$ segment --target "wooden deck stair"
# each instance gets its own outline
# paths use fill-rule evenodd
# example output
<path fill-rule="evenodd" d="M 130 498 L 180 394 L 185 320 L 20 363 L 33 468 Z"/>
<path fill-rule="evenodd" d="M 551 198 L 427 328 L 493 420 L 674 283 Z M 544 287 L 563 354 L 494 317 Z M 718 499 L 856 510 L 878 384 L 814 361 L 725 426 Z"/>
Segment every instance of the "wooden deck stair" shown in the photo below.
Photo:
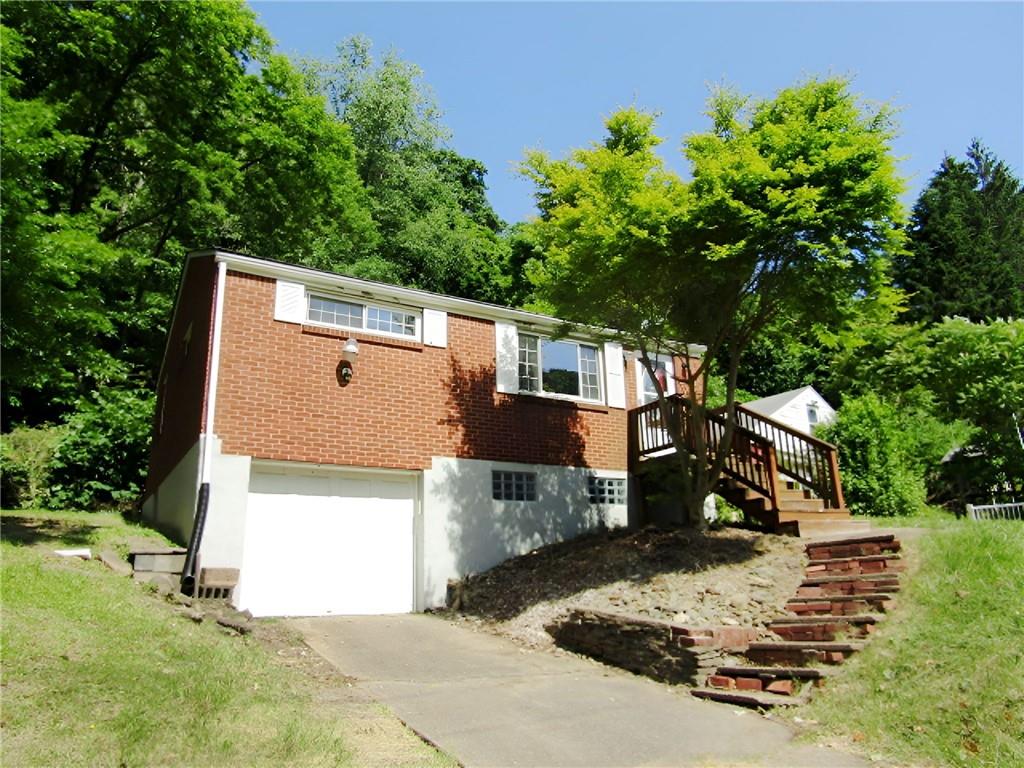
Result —
<path fill-rule="evenodd" d="M 868 532 L 868 522 L 852 519 L 844 503 L 836 446 L 737 405 L 733 410 L 732 440 L 726 445 L 724 437 L 728 429 L 727 415 L 722 409 L 705 411 L 705 432 L 703 439 L 710 463 L 724 451 L 723 475 L 715 491 L 744 512 L 747 517 L 773 529 L 803 536 L 848 535 Z M 675 395 L 666 398 L 664 412 L 657 401 L 629 411 L 630 465 L 635 471 L 641 461 L 673 453 L 675 449 L 667 423 L 677 427 L 683 441 L 694 453 L 699 442 L 692 437 L 691 417 L 694 407 L 686 398 Z"/>

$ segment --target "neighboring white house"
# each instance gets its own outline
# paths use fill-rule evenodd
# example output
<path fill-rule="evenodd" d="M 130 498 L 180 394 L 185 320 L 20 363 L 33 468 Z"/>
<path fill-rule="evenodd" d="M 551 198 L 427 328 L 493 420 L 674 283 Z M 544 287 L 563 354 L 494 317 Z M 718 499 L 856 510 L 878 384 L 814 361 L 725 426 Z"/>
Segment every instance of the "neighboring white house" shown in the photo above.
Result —
<path fill-rule="evenodd" d="M 745 408 L 808 434 L 813 434 L 816 425 L 833 422 L 836 412 L 823 397 L 811 385 L 742 404 Z"/>

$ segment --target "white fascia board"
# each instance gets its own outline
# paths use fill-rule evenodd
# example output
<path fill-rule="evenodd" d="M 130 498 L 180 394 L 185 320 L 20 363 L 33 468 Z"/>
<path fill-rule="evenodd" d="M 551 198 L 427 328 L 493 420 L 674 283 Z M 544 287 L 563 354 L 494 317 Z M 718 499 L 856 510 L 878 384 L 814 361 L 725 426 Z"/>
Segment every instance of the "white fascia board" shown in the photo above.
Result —
<path fill-rule="evenodd" d="M 266 260 L 221 250 L 196 251 L 192 256 L 214 255 L 218 262 L 226 262 L 231 269 L 264 277 L 302 282 L 307 286 L 338 290 L 378 301 L 438 310 L 496 321 L 512 322 L 519 326 L 539 332 L 553 333 L 568 322 L 554 317 L 487 303 L 351 277 L 305 267 Z M 570 336 L 585 338 L 604 338 L 618 336 L 616 329 L 570 324 L 579 330 Z"/>
<path fill-rule="evenodd" d="M 276 460 L 253 458 L 251 464 L 253 470 L 269 474 L 293 474 L 309 476 L 342 473 L 370 476 L 399 477 L 412 479 L 420 477 L 422 470 L 413 470 L 328 464 L 294 461 Z"/>
<path fill-rule="evenodd" d="M 488 303 L 352 277 L 306 267 L 262 259 L 217 249 L 192 252 L 189 257 L 212 255 L 238 271 L 270 278 L 300 281 L 309 286 L 338 290 L 378 301 L 439 310 L 484 319 L 509 322 L 541 332 L 553 333 L 566 323 L 580 330 L 569 335 L 574 337 L 593 338 L 618 337 L 619 330 L 574 324 L 554 317 Z M 691 344 L 690 348 L 696 356 L 702 355 L 706 350 L 705 345 Z"/>

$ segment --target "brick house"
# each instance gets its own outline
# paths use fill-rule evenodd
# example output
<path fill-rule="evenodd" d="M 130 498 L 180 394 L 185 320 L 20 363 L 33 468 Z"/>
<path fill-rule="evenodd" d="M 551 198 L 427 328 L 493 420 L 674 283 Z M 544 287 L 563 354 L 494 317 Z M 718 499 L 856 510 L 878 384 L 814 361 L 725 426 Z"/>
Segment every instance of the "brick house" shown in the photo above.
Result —
<path fill-rule="evenodd" d="M 487 568 L 532 548 L 600 527 L 626 525 L 637 506 L 627 456 L 627 408 L 650 400 L 651 386 L 636 362 L 618 346 L 581 335 L 552 340 L 560 321 L 543 315 L 219 251 L 191 253 L 184 268 L 160 376 L 150 467 L 142 507 L 144 519 L 190 547 L 203 569 L 238 570 L 233 602 L 259 616 L 409 612 L 443 604 L 448 580 Z"/>

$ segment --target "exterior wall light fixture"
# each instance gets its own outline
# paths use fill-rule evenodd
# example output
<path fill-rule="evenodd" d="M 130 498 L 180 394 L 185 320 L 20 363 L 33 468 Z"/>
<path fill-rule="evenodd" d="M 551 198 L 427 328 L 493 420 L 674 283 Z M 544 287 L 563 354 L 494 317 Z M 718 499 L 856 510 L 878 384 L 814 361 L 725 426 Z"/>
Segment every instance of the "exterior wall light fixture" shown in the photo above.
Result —
<path fill-rule="evenodd" d="M 353 365 L 359 353 L 359 345 L 355 338 L 349 338 L 345 343 L 342 350 L 342 357 L 340 375 L 343 382 L 347 383 L 353 378 Z"/>

